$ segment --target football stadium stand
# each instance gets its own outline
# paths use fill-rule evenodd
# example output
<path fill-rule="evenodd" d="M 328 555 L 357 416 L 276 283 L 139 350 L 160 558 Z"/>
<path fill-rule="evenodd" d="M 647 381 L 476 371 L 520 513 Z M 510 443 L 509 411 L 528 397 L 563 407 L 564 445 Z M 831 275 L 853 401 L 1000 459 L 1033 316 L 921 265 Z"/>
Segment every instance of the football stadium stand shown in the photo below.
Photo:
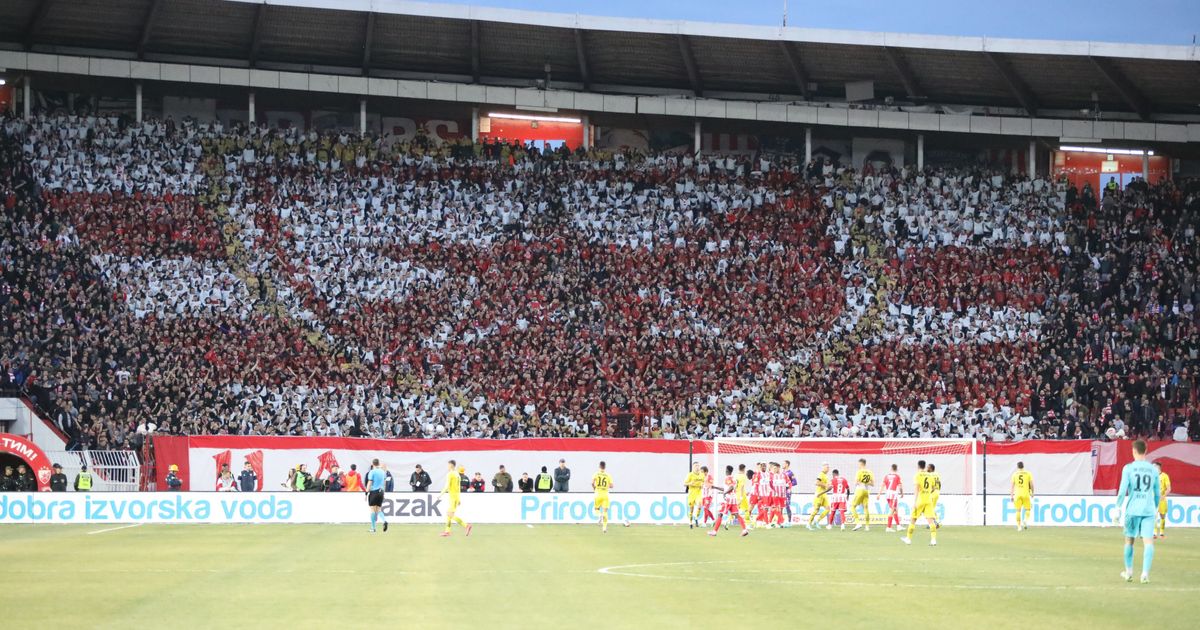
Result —
<path fill-rule="evenodd" d="M 1193 49 L 845 33 L 792 29 L 661 23 L 406 4 L 408 13 L 364 10 L 373 3 L 130 2 L 104 7 L 19 1 L 0 7 L 0 72 L 11 75 L 0 143 L 0 305 L 0 389 L 26 398 L 81 448 L 136 448 L 151 433 L 404 437 L 770 437 L 1177 438 L 1200 433 L 1199 183 L 1148 145 L 1188 154 L 1198 95 Z M 632 132 L 661 125 L 685 131 L 682 142 Z M 569 139 L 537 135 L 538 123 L 574 126 Z M 312 102 L 294 119 L 270 113 L 292 100 Z M 841 137 L 843 153 L 813 140 L 813 130 Z M 898 150 L 860 150 L 860 132 Z M 1086 176 L 1068 161 L 1100 151 Z M 927 133 L 955 151 L 926 155 Z M 1057 146 L 1113 141 L 1127 150 Z M 409 106 L 422 115 L 391 124 Z M 527 137 L 502 125 L 521 120 Z"/>

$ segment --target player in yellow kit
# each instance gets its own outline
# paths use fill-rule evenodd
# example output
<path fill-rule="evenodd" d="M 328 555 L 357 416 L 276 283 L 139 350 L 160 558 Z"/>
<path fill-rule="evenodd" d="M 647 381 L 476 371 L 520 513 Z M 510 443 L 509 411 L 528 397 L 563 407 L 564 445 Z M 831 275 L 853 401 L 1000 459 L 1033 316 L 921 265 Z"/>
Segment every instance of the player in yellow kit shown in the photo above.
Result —
<path fill-rule="evenodd" d="M 687 511 L 690 529 L 695 527 L 697 519 L 699 518 L 702 492 L 706 477 L 701 470 L 700 463 L 694 462 L 691 471 L 685 480 L 685 485 L 687 492 Z"/>
<path fill-rule="evenodd" d="M 452 523 L 457 523 L 465 529 L 465 535 L 469 536 L 472 530 L 472 526 L 466 523 L 462 518 L 457 516 L 456 512 L 460 504 L 462 477 L 453 459 L 448 461 L 448 471 L 444 488 L 438 495 L 439 500 L 444 495 L 448 495 L 448 505 L 445 529 L 440 536 L 445 537 L 450 536 Z"/>
<path fill-rule="evenodd" d="M 927 474 L 931 477 L 932 481 L 931 485 L 930 504 L 928 509 L 934 520 L 934 524 L 940 527 L 940 523 L 937 519 L 936 515 L 937 511 L 936 509 L 940 498 L 940 491 L 942 486 L 940 474 L 935 472 L 935 467 L 932 463 L 928 463 L 926 470 Z"/>
<path fill-rule="evenodd" d="M 602 528 L 602 533 L 606 533 L 608 520 L 609 508 L 609 491 L 613 489 L 613 482 L 611 477 L 606 471 L 606 463 L 602 460 L 599 464 L 599 469 L 592 478 L 592 486 L 595 494 L 594 499 L 594 508 L 600 515 L 600 520 Z"/>
<path fill-rule="evenodd" d="M 856 522 L 854 531 L 861 529 L 869 531 L 870 510 L 869 505 L 870 489 L 873 485 L 874 481 L 873 473 L 866 467 L 866 460 L 859 458 L 859 467 L 855 477 L 855 494 L 851 506 L 851 514 Z M 858 511 L 860 504 L 863 509 L 861 520 Z"/>
<path fill-rule="evenodd" d="M 1034 490 L 1032 474 L 1024 469 L 1024 463 L 1020 461 L 1017 464 L 1017 470 L 1013 475 L 1011 481 L 1011 493 L 1017 521 L 1017 532 L 1028 528 L 1028 520 L 1031 515 L 1031 501 Z"/>
<path fill-rule="evenodd" d="M 747 472 L 745 464 L 739 464 L 738 471 L 736 478 L 736 495 L 738 504 L 738 508 L 745 521 L 749 522 L 751 510 L 747 490 L 747 486 L 753 474 L 752 470 Z"/>
<path fill-rule="evenodd" d="M 905 537 L 901 539 L 907 546 L 912 544 L 911 538 L 919 518 L 925 517 L 930 526 L 931 534 L 930 546 L 936 546 L 936 537 L 938 526 L 933 508 L 933 496 L 936 484 L 940 484 L 940 479 L 938 475 L 926 471 L 926 463 L 923 459 L 918 464 L 918 471 L 915 478 L 916 497 L 909 525 Z"/>
<path fill-rule="evenodd" d="M 1160 500 L 1158 506 L 1158 518 L 1156 524 L 1155 538 L 1165 538 L 1165 530 L 1168 507 L 1168 501 L 1167 497 L 1171 490 L 1171 483 L 1168 474 L 1162 470 L 1161 463 L 1155 462 L 1155 466 L 1158 470 L 1159 476 Z"/>
<path fill-rule="evenodd" d="M 814 496 L 812 508 L 807 526 L 809 530 L 814 529 L 813 525 L 814 521 L 819 522 L 822 508 L 825 514 L 829 514 L 829 510 L 830 504 L 828 494 L 831 488 L 828 475 L 830 468 L 829 463 L 823 463 L 822 468 L 816 479 L 814 490 Z"/>

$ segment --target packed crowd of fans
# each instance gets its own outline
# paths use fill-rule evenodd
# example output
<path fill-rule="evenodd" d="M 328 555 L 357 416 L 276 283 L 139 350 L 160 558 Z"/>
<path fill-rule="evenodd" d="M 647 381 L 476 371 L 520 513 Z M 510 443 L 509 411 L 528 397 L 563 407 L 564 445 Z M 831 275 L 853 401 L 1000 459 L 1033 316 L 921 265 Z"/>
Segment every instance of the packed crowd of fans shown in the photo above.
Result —
<path fill-rule="evenodd" d="M 0 300 L 4 307 L 1 386 L 25 392 L 82 445 L 97 448 L 136 446 L 149 432 L 412 437 L 510 437 L 612 435 L 626 416 L 634 433 L 650 436 L 1092 437 L 1173 435 L 1200 430 L 1197 395 L 1200 189 L 1185 183 L 1137 184 L 1102 194 L 982 168 L 847 167 L 780 156 L 697 156 L 580 150 L 543 153 L 508 144 L 437 143 L 421 135 L 408 143 L 370 136 L 162 121 L 131 125 L 103 117 L 40 117 L 31 122 L 6 119 L 0 146 L 0 199 L 4 205 Z"/>

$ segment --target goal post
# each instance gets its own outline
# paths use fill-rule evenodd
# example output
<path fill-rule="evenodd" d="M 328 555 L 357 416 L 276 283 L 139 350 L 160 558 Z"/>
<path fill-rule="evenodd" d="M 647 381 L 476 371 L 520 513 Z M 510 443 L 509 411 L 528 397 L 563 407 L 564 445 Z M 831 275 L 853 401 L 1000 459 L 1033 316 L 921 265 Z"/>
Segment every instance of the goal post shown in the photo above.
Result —
<path fill-rule="evenodd" d="M 948 511 L 953 510 L 952 524 L 982 524 L 982 503 L 978 496 L 982 486 L 982 462 L 977 441 L 970 439 L 937 438 L 933 439 L 809 438 L 718 438 L 696 445 L 696 460 L 708 466 L 715 479 L 723 476 L 725 466 L 732 465 L 735 471 L 743 464 L 750 468 L 761 462 L 790 463 L 798 484 L 793 491 L 793 501 L 800 499 L 803 506 L 811 497 L 817 475 L 825 463 L 850 480 L 852 486 L 859 459 L 867 459 L 867 466 L 874 474 L 875 484 L 871 491 L 872 501 L 879 492 L 883 478 L 895 465 L 902 481 L 906 498 L 914 493 L 913 482 L 919 460 L 933 463 L 942 480 L 941 501 Z"/>

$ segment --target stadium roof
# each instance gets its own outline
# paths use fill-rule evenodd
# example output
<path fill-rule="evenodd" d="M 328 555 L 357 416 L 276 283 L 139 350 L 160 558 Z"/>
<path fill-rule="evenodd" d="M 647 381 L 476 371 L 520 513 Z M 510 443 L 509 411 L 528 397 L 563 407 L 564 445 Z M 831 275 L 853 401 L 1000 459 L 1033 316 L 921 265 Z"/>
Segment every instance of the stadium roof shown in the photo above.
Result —
<path fill-rule="evenodd" d="M 1162 114 L 1200 116 L 1200 54 L 1195 47 L 917 35 L 584 16 L 390 0 L 6 0 L 0 4 L 0 40 L 6 48 L 55 53 L 82 53 L 139 59 L 374 76 L 530 86 L 550 74 L 553 85 L 602 92 L 719 95 L 755 100 L 843 100 L 847 82 L 872 81 L 876 98 L 892 97 L 903 102 L 1021 108 L 1032 115 L 1043 110 L 1079 111 L 1097 104 L 1105 113 L 1126 112 L 1143 119 Z"/>

